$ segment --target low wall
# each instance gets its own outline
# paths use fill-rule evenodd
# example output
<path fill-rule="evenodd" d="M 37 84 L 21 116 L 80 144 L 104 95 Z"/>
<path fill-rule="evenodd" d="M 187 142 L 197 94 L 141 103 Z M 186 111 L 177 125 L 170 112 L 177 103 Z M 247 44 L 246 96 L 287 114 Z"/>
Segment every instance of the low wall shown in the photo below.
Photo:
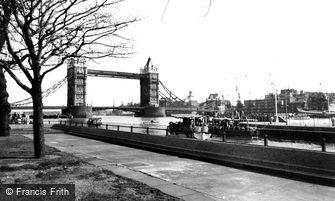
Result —
<path fill-rule="evenodd" d="M 335 154 L 331 153 L 295 149 L 238 144 L 219 142 L 202 141 L 200 140 L 158 136 L 101 129 L 82 127 L 72 127 L 64 125 L 54 125 L 53 128 L 60 129 L 66 132 L 77 135 L 129 146 L 147 149 L 185 157 L 189 157 L 236 167 L 245 168 L 266 172 L 282 176 L 295 177 L 295 178 L 335 186 Z"/>

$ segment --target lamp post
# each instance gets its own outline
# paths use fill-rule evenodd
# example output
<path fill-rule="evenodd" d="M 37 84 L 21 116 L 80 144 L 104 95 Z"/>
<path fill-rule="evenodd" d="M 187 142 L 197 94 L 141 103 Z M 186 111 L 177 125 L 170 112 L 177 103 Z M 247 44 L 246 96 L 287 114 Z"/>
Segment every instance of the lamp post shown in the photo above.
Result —
<path fill-rule="evenodd" d="M 277 124 L 278 120 L 278 115 L 277 100 L 277 93 L 273 83 L 271 83 L 272 86 L 274 91 L 275 103 L 275 121 Z"/>
<path fill-rule="evenodd" d="M 275 121 L 277 124 L 278 120 L 278 114 L 277 101 L 277 94 L 275 90 Z"/>
<path fill-rule="evenodd" d="M 328 115 L 330 112 L 330 107 L 329 109 L 330 99 L 330 95 L 327 93 L 325 93 L 325 94 L 327 101 L 327 107 Z M 332 121 L 331 115 L 329 118 L 329 125 L 334 125 L 330 122 Z"/>
<path fill-rule="evenodd" d="M 329 107 L 330 101 L 330 97 L 328 93 L 326 93 L 327 103 L 328 114 L 330 112 Z"/>
<path fill-rule="evenodd" d="M 287 97 L 287 93 L 289 89 L 288 89 L 286 90 L 285 91 L 285 113 L 286 121 L 286 125 L 288 125 L 288 120 L 287 107 L 287 100 L 288 102 Z"/>

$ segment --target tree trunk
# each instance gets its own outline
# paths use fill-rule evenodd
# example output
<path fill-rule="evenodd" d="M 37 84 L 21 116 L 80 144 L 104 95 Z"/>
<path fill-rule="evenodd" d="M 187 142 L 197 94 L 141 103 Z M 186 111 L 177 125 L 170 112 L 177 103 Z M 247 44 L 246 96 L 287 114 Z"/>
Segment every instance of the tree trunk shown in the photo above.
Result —
<path fill-rule="evenodd" d="M 6 87 L 6 81 L 2 67 L 0 67 L 0 136 L 8 136 L 10 135 L 9 116 L 11 109 L 10 110 L 10 105 L 8 102 L 8 95 Z M 7 29 L 9 21 L 11 14 L 11 9 L 9 9 L 10 5 L 10 1 L 2 1 L 1 3 L 3 10 L 2 23 L 0 24 L 5 25 L 3 27 L 0 25 L 0 29 Z M 5 39 L 3 35 L 0 35 L 0 50 L 1 52 L 3 48 L 5 43 Z"/>
<path fill-rule="evenodd" d="M 4 76 L 3 70 L 0 66 L 0 136 L 8 136 L 10 135 L 9 116 L 11 109 L 10 110 L 10 105 L 8 102 L 8 96 L 9 96 L 6 89 L 6 80 Z"/>
<path fill-rule="evenodd" d="M 34 152 L 35 158 L 41 158 L 45 156 L 45 149 L 44 134 L 43 113 L 43 104 L 42 95 L 41 82 L 36 80 L 33 84 L 32 90 L 33 108 L 33 121 L 34 141 Z"/>

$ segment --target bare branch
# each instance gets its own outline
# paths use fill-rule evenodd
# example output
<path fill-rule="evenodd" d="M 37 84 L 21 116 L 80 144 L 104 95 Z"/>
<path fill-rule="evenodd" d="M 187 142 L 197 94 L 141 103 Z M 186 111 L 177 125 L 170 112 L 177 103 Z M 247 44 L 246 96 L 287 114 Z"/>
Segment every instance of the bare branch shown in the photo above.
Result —
<path fill-rule="evenodd" d="M 206 12 L 204 16 L 205 18 L 207 16 L 210 10 L 212 4 L 212 0 L 209 0 L 209 4 Z"/>
<path fill-rule="evenodd" d="M 170 0 L 167 0 L 167 2 L 164 9 L 161 19 L 161 23 L 163 21 L 165 14 L 166 11 L 169 4 Z"/>
<path fill-rule="evenodd" d="M 1 29 L 2 32 L 6 42 L 8 52 L 9 52 L 14 60 L 22 71 L 26 76 L 31 83 L 33 80 L 33 79 L 27 69 L 24 65 L 21 59 L 16 52 L 14 52 L 11 42 L 10 38 L 8 36 L 7 29 Z M 7 71 L 8 67 L 8 65 L 4 65 L 4 67 Z M 4 24 L 1 25 L 4 26 Z M 25 59 L 24 57 L 23 60 Z"/>
<path fill-rule="evenodd" d="M 9 66 L 10 66 L 6 61 L 0 60 L 0 64 L 1 68 L 6 69 L 4 70 L 10 74 L 10 75 L 19 86 L 30 94 L 31 94 L 31 89 L 27 86 L 20 81 L 22 80 L 20 80 Z"/>

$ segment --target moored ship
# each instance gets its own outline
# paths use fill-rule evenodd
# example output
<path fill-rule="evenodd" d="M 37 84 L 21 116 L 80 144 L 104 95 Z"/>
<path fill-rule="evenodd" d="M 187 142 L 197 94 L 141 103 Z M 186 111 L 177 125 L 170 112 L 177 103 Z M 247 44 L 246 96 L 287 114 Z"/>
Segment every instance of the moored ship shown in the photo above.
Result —
<path fill-rule="evenodd" d="M 207 120 L 206 117 L 200 115 L 188 114 L 176 114 L 171 116 L 182 120 L 178 122 L 170 122 L 167 128 L 168 132 L 168 136 L 174 136 L 182 138 L 193 138 L 201 140 L 206 140 L 210 138 L 212 134 L 208 132 Z"/>
<path fill-rule="evenodd" d="M 256 126 L 251 126 L 247 123 L 244 122 L 239 119 L 233 119 L 225 117 L 223 118 L 213 118 L 212 121 L 209 126 L 209 133 L 213 133 L 212 134 L 221 136 L 225 134 L 226 136 L 235 137 L 247 137 L 249 138 L 258 137 L 259 133 L 259 132 Z"/>

